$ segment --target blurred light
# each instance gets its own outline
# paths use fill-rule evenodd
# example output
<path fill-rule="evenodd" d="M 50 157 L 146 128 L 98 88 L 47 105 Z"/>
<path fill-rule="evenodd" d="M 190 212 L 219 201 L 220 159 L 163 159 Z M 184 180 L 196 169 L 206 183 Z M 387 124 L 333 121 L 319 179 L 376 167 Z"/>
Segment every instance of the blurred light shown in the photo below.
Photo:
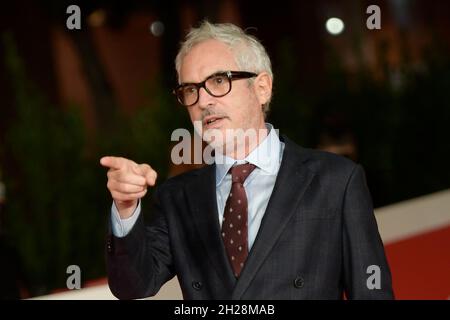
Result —
<path fill-rule="evenodd" d="M 106 20 L 106 14 L 105 10 L 101 9 L 97 9 L 99 10 L 96 10 L 89 15 L 87 20 L 89 25 L 93 27 L 98 27 L 103 26 Z"/>
<path fill-rule="evenodd" d="M 164 32 L 164 24 L 160 21 L 156 21 L 152 23 L 150 27 L 150 31 L 153 35 L 157 37 L 161 36 Z"/>
<path fill-rule="evenodd" d="M 339 35 L 344 29 L 344 23 L 341 19 L 334 17 L 333 18 L 329 18 L 326 22 L 326 28 L 329 33 L 333 35 Z"/>

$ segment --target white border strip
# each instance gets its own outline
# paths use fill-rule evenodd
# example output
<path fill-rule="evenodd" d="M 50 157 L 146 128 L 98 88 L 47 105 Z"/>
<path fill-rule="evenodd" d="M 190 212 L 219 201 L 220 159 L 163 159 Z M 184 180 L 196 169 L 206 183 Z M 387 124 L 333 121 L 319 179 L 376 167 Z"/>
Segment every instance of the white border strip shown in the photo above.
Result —
<path fill-rule="evenodd" d="M 450 189 L 405 201 L 384 207 L 375 210 L 375 214 L 378 225 L 379 231 L 385 245 L 388 244 L 442 228 L 450 226 Z"/>

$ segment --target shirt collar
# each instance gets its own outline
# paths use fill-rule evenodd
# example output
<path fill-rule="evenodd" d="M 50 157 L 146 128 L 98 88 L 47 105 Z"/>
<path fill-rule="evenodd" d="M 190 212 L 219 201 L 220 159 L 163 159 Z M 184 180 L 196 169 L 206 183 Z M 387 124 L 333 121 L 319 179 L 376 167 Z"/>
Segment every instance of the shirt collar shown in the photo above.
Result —
<path fill-rule="evenodd" d="M 245 159 L 237 160 L 222 154 L 218 154 L 215 156 L 216 170 L 216 186 L 220 185 L 229 170 L 235 163 L 240 164 L 247 162 L 253 164 L 258 168 L 261 169 L 264 174 L 276 174 L 278 170 L 281 161 L 280 156 L 281 155 L 280 150 L 281 146 L 279 137 L 276 131 L 270 123 L 266 123 L 266 127 L 268 130 L 268 134 L 264 139 Z"/>

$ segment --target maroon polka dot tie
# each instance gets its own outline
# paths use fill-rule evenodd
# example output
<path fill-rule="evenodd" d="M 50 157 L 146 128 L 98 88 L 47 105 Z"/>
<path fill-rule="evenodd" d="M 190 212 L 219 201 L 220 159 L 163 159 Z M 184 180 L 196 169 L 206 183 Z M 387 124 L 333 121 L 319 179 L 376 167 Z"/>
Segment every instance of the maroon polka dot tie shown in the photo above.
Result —
<path fill-rule="evenodd" d="M 222 236 L 229 260 L 232 266 L 235 276 L 239 277 L 241 271 L 248 256 L 248 204 L 245 190 L 243 184 L 248 175 L 255 169 L 255 165 L 247 163 L 241 165 L 237 165 L 231 168 L 230 170 L 232 177 L 232 186 L 226 203 L 222 225 Z"/>

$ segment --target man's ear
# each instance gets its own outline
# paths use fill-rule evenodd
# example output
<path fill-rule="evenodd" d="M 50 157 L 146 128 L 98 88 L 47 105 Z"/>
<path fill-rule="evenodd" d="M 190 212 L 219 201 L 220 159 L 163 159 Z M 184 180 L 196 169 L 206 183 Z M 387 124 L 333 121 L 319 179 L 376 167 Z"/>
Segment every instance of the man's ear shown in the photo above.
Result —
<path fill-rule="evenodd" d="M 272 93 L 272 79 L 268 73 L 266 72 L 261 72 L 256 78 L 254 82 L 254 86 L 257 98 L 258 98 L 260 106 L 261 105 L 263 105 L 270 101 Z"/>

